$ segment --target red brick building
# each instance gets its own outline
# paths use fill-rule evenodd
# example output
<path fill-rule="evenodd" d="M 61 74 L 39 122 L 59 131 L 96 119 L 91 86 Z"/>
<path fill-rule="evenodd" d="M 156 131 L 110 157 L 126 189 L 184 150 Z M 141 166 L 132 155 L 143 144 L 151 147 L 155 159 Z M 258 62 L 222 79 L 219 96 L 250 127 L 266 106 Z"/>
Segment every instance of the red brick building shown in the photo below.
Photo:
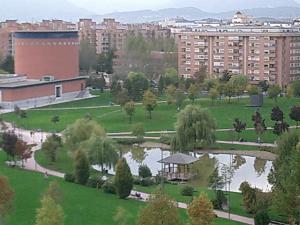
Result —
<path fill-rule="evenodd" d="M 85 85 L 85 77 L 79 77 L 79 48 L 78 31 L 29 31 L 27 32 L 15 32 L 15 71 L 16 75 L 11 75 L 1 76 L 0 83 L 0 99 L 3 108 L 13 108 L 16 104 L 20 107 L 34 107 L 60 101 L 65 101 L 86 96 Z"/>

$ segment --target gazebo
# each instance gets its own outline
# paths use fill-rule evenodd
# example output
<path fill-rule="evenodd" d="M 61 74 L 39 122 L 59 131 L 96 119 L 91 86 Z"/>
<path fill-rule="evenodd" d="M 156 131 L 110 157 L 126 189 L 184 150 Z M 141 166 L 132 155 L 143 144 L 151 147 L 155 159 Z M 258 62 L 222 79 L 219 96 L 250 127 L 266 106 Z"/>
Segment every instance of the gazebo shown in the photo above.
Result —
<path fill-rule="evenodd" d="M 159 175 L 163 176 L 164 177 L 168 180 L 183 180 L 185 181 L 190 179 L 193 175 L 191 171 L 191 166 L 194 162 L 198 161 L 198 158 L 185 154 L 180 153 L 176 153 L 157 162 L 164 164 L 163 165 L 163 170 L 159 171 Z"/>

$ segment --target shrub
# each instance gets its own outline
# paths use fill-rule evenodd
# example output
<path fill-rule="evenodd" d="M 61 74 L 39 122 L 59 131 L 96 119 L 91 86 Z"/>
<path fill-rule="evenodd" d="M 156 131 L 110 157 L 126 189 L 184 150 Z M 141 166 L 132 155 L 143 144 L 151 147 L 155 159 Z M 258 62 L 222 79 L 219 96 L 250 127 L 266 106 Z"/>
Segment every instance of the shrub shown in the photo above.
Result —
<path fill-rule="evenodd" d="M 216 191 L 216 196 L 214 200 L 212 202 L 215 210 L 216 209 L 223 209 L 223 204 L 227 203 L 227 200 L 223 191 L 219 190 Z"/>
<path fill-rule="evenodd" d="M 135 124 L 132 128 L 132 135 L 137 136 L 139 140 L 141 138 L 145 135 L 144 125 L 142 123 L 139 123 Z"/>
<path fill-rule="evenodd" d="M 151 171 L 147 165 L 141 165 L 140 164 L 139 169 L 138 173 L 139 171 L 139 176 L 143 178 L 151 177 L 152 175 Z"/>
<path fill-rule="evenodd" d="M 140 177 L 134 176 L 133 177 L 133 184 L 136 185 L 140 185 L 141 184 L 141 180 Z"/>
<path fill-rule="evenodd" d="M 172 136 L 168 135 L 161 135 L 160 139 L 160 143 L 167 144 L 165 145 L 170 145 L 171 143 Z"/>
<path fill-rule="evenodd" d="M 105 193 L 116 194 L 116 190 L 115 186 L 112 181 L 106 181 L 102 186 L 102 188 Z"/>
<path fill-rule="evenodd" d="M 181 195 L 186 196 L 193 196 L 194 188 L 190 186 L 186 186 L 188 185 L 184 186 L 183 186 L 181 190 Z"/>
<path fill-rule="evenodd" d="M 144 178 L 140 180 L 141 187 L 142 186 L 146 186 L 144 187 L 150 186 L 155 184 L 153 183 L 155 183 L 153 179 L 149 177 L 145 178 Z"/>
<path fill-rule="evenodd" d="M 64 180 L 68 182 L 74 183 L 75 182 L 75 178 L 74 174 L 68 173 L 66 173 L 64 177 Z"/>
<path fill-rule="evenodd" d="M 115 139 L 115 140 L 118 144 L 125 145 L 131 145 L 137 143 L 143 143 L 144 141 L 144 139 L 138 138 L 132 138 L 128 139 L 124 138 L 125 139 Z"/>
<path fill-rule="evenodd" d="M 267 210 L 259 210 L 254 216 L 255 225 L 268 225 L 270 222 L 270 220 Z"/>
<path fill-rule="evenodd" d="M 162 179 L 163 179 L 164 184 L 165 183 L 168 183 L 167 179 L 164 177 L 159 176 L 161 175 L 156 175 L 155 178 L 155 182 L 156 184 L 160 184 Z"/>
<path fill-rule="evenodd" d="M 100 176 L 91 176 L 93 177 L 89 177 L 88 182 L 87 180 L 86 186 L 93 188 L 101 188 L 101 186 L 102 186 L 104 182 L 101 178 Z"/>

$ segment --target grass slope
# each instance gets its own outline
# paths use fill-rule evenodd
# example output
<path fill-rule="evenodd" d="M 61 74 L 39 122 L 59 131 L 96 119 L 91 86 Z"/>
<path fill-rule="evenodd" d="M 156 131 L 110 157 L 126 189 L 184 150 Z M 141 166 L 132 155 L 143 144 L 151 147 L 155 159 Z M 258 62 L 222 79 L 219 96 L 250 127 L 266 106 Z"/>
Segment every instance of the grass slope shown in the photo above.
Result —
<path fill-rule="evenodd" d="M 0 174 L 8 177 L 11 185 L 15 193 L 14 205 L 14 209 L 8 219 L 7 224 L 12 225 L 26 225 L 35 223 L 35 218 L 36 210 L 40 205 L 40 199 L 43 193 L 47 188 L 50 181 L 56 179 L 63 191 L 63 198 L 62 205 L 65 215 L 65 225 L 117 225 L 113 220 L 114 215 L 118 207 L 123 207 L 128 213 L 130 219 L 129 223 L 135 225 L 138 212 L 145 204 L 144 203 L 132 200 L 120 200 L 114 195 L 106 194 L 99 190 L 93 189 L 78 185 L 65 182 L 62 179 L 50 177 L 49 179 L 45 179 L 42 174 L 21 170 L 16 168 L 14 169 L 4 166 L 5 157 L 4 153 L 0 151 Z M 240 225 L 243 224 L 222 219 L 215 219 L 215 225 Z M 185 210 L 180 210 L 180 215 L 185 221 L 187 217 Z"/>

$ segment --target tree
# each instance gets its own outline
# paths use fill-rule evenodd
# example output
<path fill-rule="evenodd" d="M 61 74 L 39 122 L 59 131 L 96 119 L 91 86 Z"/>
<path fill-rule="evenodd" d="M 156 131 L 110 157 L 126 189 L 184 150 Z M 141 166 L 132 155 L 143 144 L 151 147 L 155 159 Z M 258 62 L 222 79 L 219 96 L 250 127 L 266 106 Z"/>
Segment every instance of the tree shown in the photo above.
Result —
<path fill-rule="evenodd" d="M 158 84 L 158 90 L 160 95 L 162 95 L 164 91 L 165 87 L 165 81 L 163 76 L 160 76 Z"/>
<path fill-rule="evenodd" d="M 280 93 L 281 93 L 281 89 L 279 85 L 272 85 L 274 86 L 270 86 L 268 90 L 268 94 L 269 98 L 273 99 L 273 101 L 274 99 L 276 103 L 277 102 L 277 98 Z"/>
<path fill-rule="evenodd" d="M 258 85 L 260 88 L 262 92 L 267 92 L 269 87 L 268 81 L 264 80 L 262 81 L 260 81 Z"/>
<path fill-rule="evenodd" d="M 233 126 L 235 131 L 238 135 L 238 141 L 240 138 L 240 136 L 239 136 L 242 131 L 246 129 L 246 123 L 241 121 L 240 119 L 236 118 L 234 120 Z"/>
<path fill-rule="evenodd" d="M 212 105 L 213 103 L 217 98 L 217 97 L 219 94 L 218 90 L 214 88 L 212 88 L 210 89 L 208 94 L 211 99 Z"/>
<path fill-rule="evenodd" d="M 128 91 L 129 98 L 137 102 L 141 100 L 145 92 L 149 87 L 149 83 L 145 75 L 145 74 L 139 72 L 139 73 L 134 72 L 130 72 L 128 75 L 127 79 L 124 82 L 124 89 L 125 87 Z"/>
<path fill-rule="evenodd" d="M 114 179 L 117 195 L 122 199 L 124 199 L 129 196 L 133 187 L 133 178 L 129 167 L 127 163 L 125 158 L 122 158 L 121 160 L 120 158 L 116 166 L 116 174 Z"/>
<path fill-rule="evenodd" d="M 121 106 L 122 107 L 126 106 L 125 105 L 129 100 L 128 92 L 127 89 L 123 88 L 121 88 L 116 94 L 114 97 L 115 102 Z"/>
<path fill-rule="evenodd" d="M 92 69 L 96 67 L 96 50 L 95 46 L 92 45 L 88 39 L 85 39 L 80 41 L 79 58 L 80 69 L 86 72 L 88 72 Z"/>
<path fill-rule="evenodd" d="M 299 143 L 300 139 L 299 132 L 296 130 L 287 132 L 280 136 L 277 142 L 278 145 L 276 150 L 277 156 L 276 160 L 273 163 L 273 167 L 268 177 L 269 182 L 273 185 L 272 189 L 273 193 L 272 202 L 273 209 L 279 214 L 287 215 L 291 224 L 297 221 L 299 217 L 299 211 L 300 203 L 298 198 L 296 197 L 300 195 L 300 170 L 299 166 L 300 160 L 300 145 Z"/>
<path fill-rule="evenodd" d="M 215 217 L 213 210 L 213 205 L 205 194 L 201 194 L 199 197 L 194 199 L 190 205 L 189 205 L 187 210 L 188 212 L 189 217 L 191 221 L 191 225 L 212 225 Z"/>
<path fill-rule="evenodd" d="M 300 122 L 300 106 L 293 106 L 290 111 L 289 118 L 295 121 L 296 121 L 297 127 L 298 129 L 299 120 Z"/>
<path fill-rule="evenodd" d="M 68 146 L 69 150 L 74 151 L 75 151 L 80 148 L 82 144 L 90 138 L 93 134 L 98 136 L 105 137 L 105 132 L 103 128 L 94 121 L 84 118 L 83 119 L 79 119 L 75 121 L 76 122 L 70 125 L 65 129 L 63 133 L 63 137 L 67 146 Z"/>
<path fill-rule="evenodd" d="M 175 97 L 177 110 L 179 110 L 183 104 L 184 101 L 186 97 L 183 90 L 179 89 L 177 89 L 175 93 Z"/>
<path fill-rule="evenodd" d="M 173 85 L 169 85 L 169 87 L 168 85 L 166 89 L 167 103 L 170 104 L 171 104 L 175 102 L 175 97 L 176 87 Z"/>
<path fill-rule="evenodd" d="M 173 146 L 173 150 L 178 149 L 184 151 L 192 151 L 196 147 L 200 145 L 213 143 L 215 140 L 215 133 L 216 125 L 214 120 L 209 113 L 205 110 L 197 106 L 187 105 L 184 110 L 179 113 L 176 124 L 175 125 L 176 135 L 175 135 L 177 146 Z"/>
<path fill-rule="evenodd" d="M 256 200 L 257 202 L 256 195 L 256 190 L 250 186 L 248 182 L 242 182 L 239 189 L 242 193 L 243 199 L 243 203 L 246 211 L 249 213 L 254 213 L 256 209 Z"/>
<path fill-rule="evenodd" d="M 132 101 L 127 102 L 124 106 L 124 109 L 127 114 L 129 117 L 129 123 L 133 122 L 132 121 L 132 116 L 134 115 L 135 111 L 135 103 Z"/>
<path fill-rule="evenodd" d="M 74 162 L 74 171 L 76 182 L 80 184 L 85 185 L 88 179 L 90 174 L 89 171 L 89 163 L 86 154 L 82 150 L 78 150 L 75 155 Z"/>
<path fill-rule="evenodd" d="M 190 100 L 194 103 L 195 99 L 196 98 L 198 93 L 198 89 L 196 85 L 195 84 L 191 84 L 188 90 L 188 96 Z"/>
<path fill-rule="evenodd" d="M 220 82 L 216 79 L 205 79 L 203 83 L 203 89 L 207 91 L 211 91 L 210 90 L 217 87 L 219 83 Z"/>
<path fill-rule="evenodd" d="M 294 97 L 294 91 L 293 86 L 289 84 L 287 87 L 286 92 L 286 96 L 287 98 L 291 98 Z"/>
<path fill-rule="evenodd" d="M 152 115 L 151 113 L 155 108 L 157 104 L 156 97 L 149 89 L 148 91 L 146 91 L 143 97 L 143 104 L 146 110 L 147 112 L 148 110 L 149 115 L 149 119 L 152 119 Z"/>
<path fill-rule="evenodd" d="M 98 136 L 96 135 L 92 135 L 90 139 L 86 142 L 85 143 L 83 150 L 87 152 L 90 163 L 98 165 L 101 167 L 102 171 L 104 171 L 104 165 L 110 168 L 114 167 L 119 157 L 118 153 L 117 153 L 115 144 L 112 140 L 105 137 Z"/>
<path fill-rule="evenodd" d="M 17 135 L 13 132 L 11 131 L 7 131 L 2 134 L 2 141 L 1 145 L 3 150 L 6 152 L 7 156 L 9 156 L 14 160 L 15 160 L 16 150 L 16 144 L 18 140 L 18 139 Z"/>
<path fill-rule="evenodd" d="M 289 125 L 284 121 L 284 116 L 282 110 L 277 106 L 272 108 L 271 116 L 271 120 L 276 121 L 274 127 L 273 133 L 277 135 L 279 135 L 288 130 Z"/>
<path fill-rule="evenodd" d="M 167 196 L 167 194 L 162 191 L 163 190 L 157 189 L 154 194 L 151 194 L 148 202 L 146 206 L 147 207 L 142 208 L 140 212 L 139 211 L 138 221 L 137 225 L 156 225 L 160 224 L 167 225 L 179 225 L 180 223 L 180 219 L 177 207 L 177 203 L 175 202 Z"/>
<path fill-rule="evenodd" d="M 20 139 L 18 139 L 15 145 L 15 155 L 16 155 L 18 159 L 22 161 L 22 167 L 24 163 L 24 159 L 25 160 L 31 157 L 32 152 L 31 151 L 31 146 L 29 145 L 24 141 Z"/>
<path fill-rule="evenodd" d="M 222 189 L 224 187 L 225 183 L 222 176 L 219 175 L 219 167 L 216 167 L 213 172 L 209 177 L 209 185 L 213 190 L 217 191 L 218 189 Z"/>
<path fill-rule="evenodd" d="M 254 127 L 257 134 L 260 139 L 261 137 L 267 129 L 266 125 L 265 124 L 265 119 L 262 119 L 261 115 L 258 111 L 253 115 L 252 116 L 252 120 L 254 123 Z"/>
<path fill-rule="evenodd" d="M 47 159 L 48 159 L 49 162 L 55 162 L 56 160 L 57 153 L 63 146 L 62 142 L 61 137 L 58 136 L 54 134 L 53 134 L 47 137 L 47 138 L 44 143 L 43 141 L 42 147 L 42 151 L 44 151 Z"/>
<path fill-rule="evenodd" d="M 116 57 L 114 53 L 114 50 L 110 49 L 109 49 L 107 53 L 102 53 L 97 56 L 96 63 L 96 71 L 97 73 L 102 72 L 109 73 L 107 74 L 112 74 L 113 72 L 113 59 Z"/>
<path fill-rule="evenodd" d="M 57 181 L 51 181 L 48 187 L 48 188 L 45 193 L 44 196 L 48 196 L 52 198 L 53 199 L 55 203 L 59 204 L 62 200 L 63 196 L 62 191 Z"/>
<path fill-rule="evenodd" d="M 177 70 L 174 68 L 166 68 L 165 71 L 164 77 L 165 85 L 167 86 L 172 85 L 177 86 L 179 81 L 179 78 Z"/>
<path fill-rule="evenodd" d="M 269 225 L 270 221 L 271 222 L 270 218 L 268 214 L 268 211 L 265 209 L 261 209 L 263 210 L 259 210 L 254 216 L 254 219 L 255 225 Z"/>
<path fill-rule="evenodd" d="M 151 177 L 152 175 L 151 171 L 147 165 L 140 165 L 138 170 L 139 174 L 140 177 L 144 178 Z"/>
<path fill-rule="evenodd" d="M 14 196 L 14 193 L 11 187 L 7 178 L 1 175 L 0 176 L 0 214 L 0 223 L 3 222 L 1 219 L 4 218 L 7 213 L 12 209 L 12 205 Z"/>
<path fill-rule="evenodd" d="M 207 77 L 207 67 L 205 66 L 200 66 L 199 70 L 196 73 L 195 71 L 194 77 L 197 85 L 198 85 L 202 84 Z"/>
<path fill-rule="evenodd" d="M 232 76 L 228 70 L 224 70 L 222 73 L 222 74 L 219 80 L 221 81 L 219 82 L 226 83 L 230 80 L 230 79 Z"/>
<path fill-rule="evenodd" d="M 232 76 L 230 79 L 230 83 L 231 81 L 232 85 L 234 88 L 235 95 L 239 96 L 243 95 L 247 85 L 248 81 L 247 76 L 243 75 L 235 75 L 237 76 Z"/>
<path fill-rule="evenodd" d="M 142 123 L 139 123 L 135 124 L 132 128 L 132 135 L 137 136 L 139 138 L 143 138 L 144 134 L 145 136 L 145 132 L 144 125 Z"/>
<path fill-rule="evenodd" d="M 36 225 L 63 225 L 64 223 L 64 213 L 62 207 L 58 204 L 49 196 L 44 196 L 41 201 L 41 208 L 37 209 L 36 221 Z"/>
<path fill-rule="evenodd" d="M 236 94 L 236 87 L 232 81 L 229 81 L 225 84 L 224 95 L 228 97 L 228 101 L 229 103 L 231 102 L 231 98 Z"/>
<path fill-rule="evenodd" d="M 51 121 L 55 127 L 55 123 L 56 124 L 60 121 L 60 117 L 57 115 L 53 115 L 55 116 L 51 117 Z"/>
<path fill-rule="evenodd" d="M 10 74 L 14 74 L 14 60 L 13 56 L 9 55 L 8 55 L 3 62 L 1 66 L 3 70 L 9 73 Z"/>
<path fill-rule="evenodd" d="M 253 85 L 249 85 L 251 84 L 247 85 L 246 89 L 249 95 L 252 96 L 250 95 L 255 95 L 259 94 L 259 90 L 257 86 Z"/>
<path fill-rule="evenodd" d="M 291 90 L 292 94 L 293 92 L 293 97 L 300 97 L 300 81 L 298 80 L 296 81 L 294 81 L 291 85 L 292 92 Z"/>

